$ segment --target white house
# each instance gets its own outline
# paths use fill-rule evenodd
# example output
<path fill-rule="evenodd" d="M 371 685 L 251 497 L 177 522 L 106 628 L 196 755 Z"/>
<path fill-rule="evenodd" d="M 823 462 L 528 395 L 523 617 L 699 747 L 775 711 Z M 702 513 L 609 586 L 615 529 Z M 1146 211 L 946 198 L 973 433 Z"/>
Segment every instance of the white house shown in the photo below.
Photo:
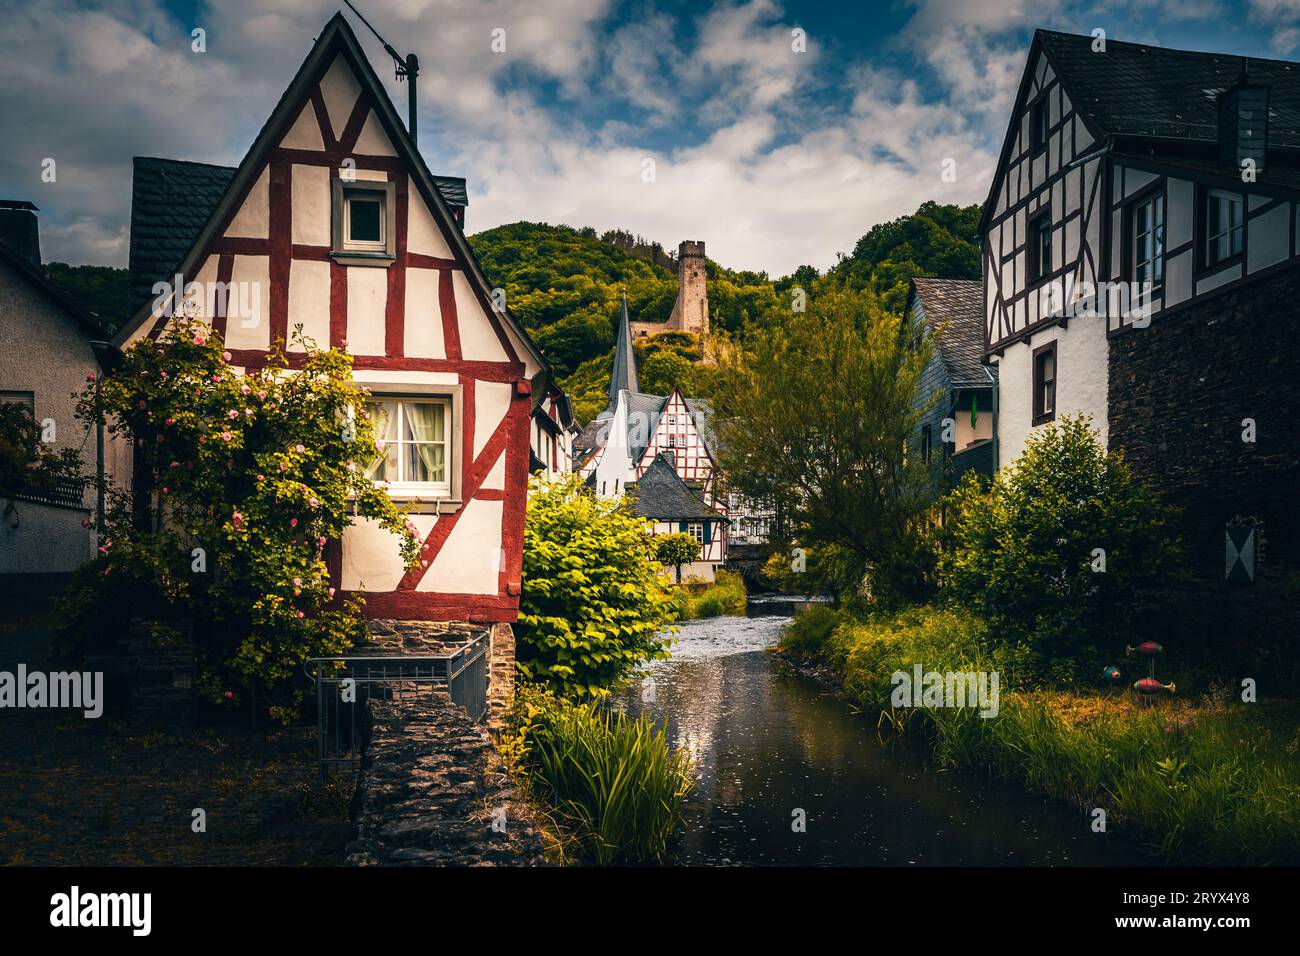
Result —
<path fill-rule="evenodd" d="M 377 466 L 375 474 L 401 506 L 411 505 L 427 566 L 405 571 L 393 536 L 366 521 L 355 524 L 328 550 L 332 575 L 343 592 L 363 592 L 371 617 L 509 622 L 517 618 L 525 496 L 535 407 L 533 383 L 550 373 L 533 343 L 507 310 L 494 308 L 491 289 L 463 234 L 464 183 L 431 175 L 342 15 L 330 19 L 237 169 L 138 159 L 133 212 L 132 273 L 139 288 L 170 281 L 173 273 L 203 289 L 200 316 L 221 332 L 237 366 L 255 369 L 297 326 L 321 345 L 344 346 L 355 356 L 354 378 L 372 391 L 378 425 L 398 452 Z M 165 295 L 160 307 L 147 300 L 113 341 L 123 349 L 144 336 L 157 337 L 168 321 Z"/>

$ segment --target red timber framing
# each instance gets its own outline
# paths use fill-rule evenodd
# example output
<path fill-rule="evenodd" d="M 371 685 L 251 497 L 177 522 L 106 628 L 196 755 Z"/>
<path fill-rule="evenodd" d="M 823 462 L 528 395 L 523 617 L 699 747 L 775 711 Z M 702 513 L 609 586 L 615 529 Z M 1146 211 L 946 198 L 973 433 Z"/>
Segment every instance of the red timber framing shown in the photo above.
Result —
<path fill-rule="evenodd" d="M 532 405 L 531 377 L 545 369 L 544 361 L 509 313 L 494 308 L 486 282 L 455 217 L 442 199 L 342 16 L 333 17 L 236 174 L 229 191 L 180 269 L 186 281 L 193 281 L 201 266 L 215 257 L 217 281 L 230 283 L 238 256 L 266 257 L 269 268 L 269 342 L 283 348 L 289 336 L 289 293 L 293 262 L 328 262 L 329 346 L 346 347 L 349 323 L 349 265 L 336 261 L 330 246 L 294 243 L 293 167 L 345 168 L 345 160 L 359 172 L 378 173 L 394 186 L 395 258 L 386 265 L 386 300 L 382 311 L 384 355 L 355 355 L 354 369 L 388 373 L 384 390 L 402 391 L 399 372 L 454 374 L 461 405 L 460 447 L 452 454 L 452 467 L 459 470 L 458 509 L 438 515 L 422 543 L 421 566 L 405 573 L 392 591 L 365 591 L 366 611 L 371 617 L 512 622 L 517 617 Z M 473 501 L 501 501 L 501 534 L 473 544 L 493 551 L 497 593 L 451 593 L 419 589 Z M 436 271 L 436 294 L 444 358 L 406 356 L 407 290 L 409 268 Z M 352 70 L 360 89 L 340 135 L 335 135 L 321 82 L 340 56 Z M 448 258 L 419 254 L 408 249 L 408 217 L 413 189 L 418 191 L 452 255 Z M 510 384 L 510 399 L 505 414 L 475 456 L 476 385 L 480 383 Z M 226 233 L 266 170 L 269 213 L 266 238 L 233 238 Z M 505 361 L 465 358 L 460 321 L 488 323 Z M 372 112 L 398 156 L 370 155 L 355 152 Z M 323 149 L 285 148 L 281 142 L 300 117 L 314 117 Z M 119 348 L 141 333 L 157 339 L 168 319 L 145 309 L 117 337 Z M 257 348 L 230 348 L 232 364 L 250 369 L 265 366 L 268 352 Z M 331 542 L 326 559 L 335 585 L 341 589 L 346 543 Z M 455 272 L 463 273 L 475 297 L 457 302 Z M 504 457 L 504 479 L 497 488 L 482 487 L 500 458 Z M 218 296 L 211 323 L 225 335 L 226 308 Z M 288 365 L 301 367 L 303 354 L 289 351 Z M 475 315 L 461 317 L 468 301 L 476 303 Z"/>

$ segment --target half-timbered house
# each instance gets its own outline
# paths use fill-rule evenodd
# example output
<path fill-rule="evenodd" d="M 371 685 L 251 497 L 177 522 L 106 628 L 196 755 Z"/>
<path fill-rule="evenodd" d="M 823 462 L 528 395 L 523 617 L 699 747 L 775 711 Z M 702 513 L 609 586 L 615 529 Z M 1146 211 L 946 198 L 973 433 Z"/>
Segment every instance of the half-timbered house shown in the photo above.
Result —
<path fill-rule="evenodd" d="M 907 306 L 911 326 L 930 338 L 932 353 L 922 374 L 917 403 L 927 406 L 913 442 L 917 453 L 928 466 L 937 492 L 949 488 L 969 469 L 991 478 L 994 468 L 993 422 L 997 379 L 994 369 L 983 362 L 983 286 L 978 280 L 916 278 L 911 281 Z"/>
<path fill-rule="evenodd" d="M 703 541 L 706 531 L 709 539 L 695 573 L 711 581 L 716 567 L 726 560 L 727 509 L 719 488 L 719 472 L 712 450 L 713 434 L 709 426 L 710 408 L 702 402 L 688 398 L 676 387 L 665 397 L 640 392 L 627 305 L 624 300 L 617 333 L 607 408 L 583 432 L 577 469 L 600 497 L 618 497 L 628 493 L 653 469 L 661 473 L 664 462 L 694 499 L 705 504 L 712 516 L 706 527 L 680 527 Z M 679 515 L 647 515 L 678 531 Z M 652 487 L 662 486 L 663 479 L 654 479 Z M 713 536 L 715 523 L 720 532 Z M 673 500 L 681 498 L 674 491 Z"/>
<path fill-rule="evenodd" d="M 1014 462 L 1033 430 L 1066 414 L 1087 413 L 1109 448 L 1123 448 L 1139 474 L 1155 482 L 1180 511 L 1180 530 L 1206 615 L 1226 633 L 1242 637 L 1253 627 L 1296 626 L 1297 602 L 1285 583 L 1300 572 L 1300 515 L 1293 489 L 1300 470 L 1300 442 L 1293 424 L 1300 412 L 1300 295 L 1300 64 L 1155 47 L 1039 30 L 1033 41 L 982 219 L 986 357 L 998 368 L 997 460 L 1003 468 Z M 1252 585 L 1248 608 L 1226 592 Z"/>
<path fill-rule="evenodd" d="M 372 617 L 509 622 L 517 617 L 526 486 L 535 406 L 532 383 L 549 373 L 540 354 L 507 310 L 495 307 L 490 287 L 464 236 L 465 181 L 431 175 L 344 18 L 336 14 L 324 29 L 239 166 L 233 170 L 161 160 L 137 160 L 132 223 L 131 270 L 137 291 L 151 296 L 115 338 L 118 348 L 163 331 L 177 289 L 199 288 L 199 315 L 220 331 L 237 367 L 259 367 L 272 347 L 286 344 L 291 364 L 303 351 L 290 334 L 297 328 L 320 345 L 344 347 L 354 356 L 354 379 L 369 389 L 386 455 L 371 466 L 374 477 L 410 515 L 423 541 L 423 566 L 406 571 L 393 536 L 368 522 L 356 522 L 329 550 L 331 572 L 343 592 L 363 592 Z"/>

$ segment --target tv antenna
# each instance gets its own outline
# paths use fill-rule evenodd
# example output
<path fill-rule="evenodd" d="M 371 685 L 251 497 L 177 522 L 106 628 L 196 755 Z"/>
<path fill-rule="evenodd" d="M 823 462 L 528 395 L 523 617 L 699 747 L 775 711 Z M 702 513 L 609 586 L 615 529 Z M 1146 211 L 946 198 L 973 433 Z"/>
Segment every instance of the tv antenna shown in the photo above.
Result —
<path fill-rule="evenodd" d="M 416 108 L 417 78 L 419 74 L 419 61 L 414 52 L 403 57 L 389 44 L 385 40 L 353 4 L 350 0 L 343 1 L 379 41 L 385 50 L 395 62 L 395 73 L 397 81 L 408 80 L 408 130 L 413 146 L 417 141 Z"/>

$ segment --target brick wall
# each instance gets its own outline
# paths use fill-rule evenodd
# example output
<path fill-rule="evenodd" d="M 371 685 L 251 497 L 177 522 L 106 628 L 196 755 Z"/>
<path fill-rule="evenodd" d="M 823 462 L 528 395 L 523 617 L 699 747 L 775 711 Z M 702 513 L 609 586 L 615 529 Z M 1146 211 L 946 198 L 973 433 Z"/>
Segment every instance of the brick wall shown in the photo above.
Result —
<path fill-rule="evenodd" d="M 1300 369 L 1300 268 L 1294 268 L 1153 321 L 1150 327 L 1110 339 L 1109 447 L 1123 449 L 1139 474 L 1154 481 L 1181 513 L 1178 523 L 1194 585 L 1179 596 L 1185 622 L 1206 636 L 1246 650 L 1259 638 L 1296 633 L 1300 620 Z M 1231 584 L 1225 581 L 1225 527 L 1235 519 L 1259 521 L 1262 548 L 1254 584 Z M 1243 441 L 1243 419 L 1255 420 L 1255 442 Z"/>

